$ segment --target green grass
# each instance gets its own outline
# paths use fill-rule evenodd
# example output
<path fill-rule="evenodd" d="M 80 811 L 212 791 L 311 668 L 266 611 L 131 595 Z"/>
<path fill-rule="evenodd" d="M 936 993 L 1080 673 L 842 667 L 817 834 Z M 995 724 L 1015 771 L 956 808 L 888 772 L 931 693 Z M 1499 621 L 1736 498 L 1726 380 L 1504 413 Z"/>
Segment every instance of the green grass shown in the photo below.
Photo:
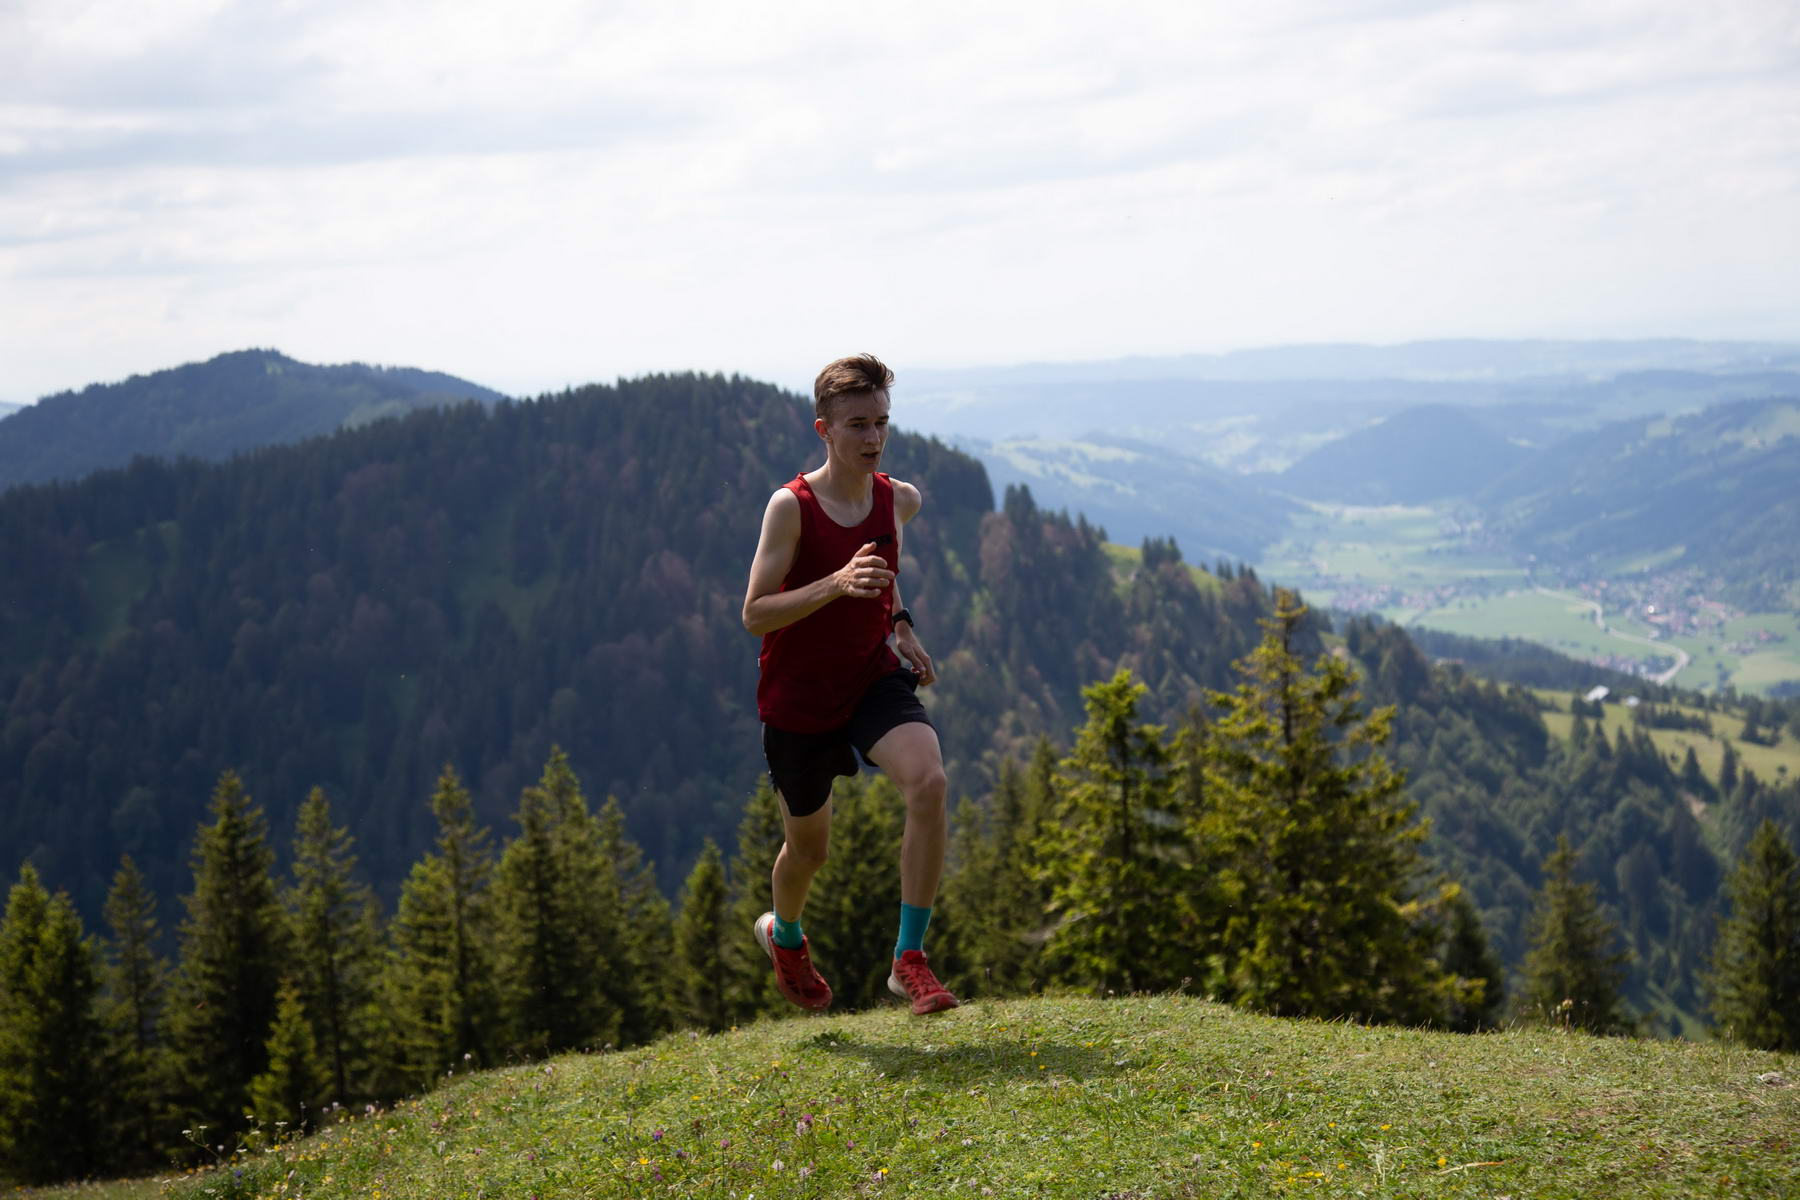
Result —
<path fill-rule="evenodd" d="M 1758 1083 L 1764 1071 L 1800 1078 L 1800 1059 L 1711 1044 L 1600 1039 L 1540 1030 L 1468 1036 L 1259 1017 L 1187 997 L 1056 999 L 979 1003 L 923 1021 L 896 1010 L 762 1023 L 714 1037 L 677 1036 L 629 1054 L 576 1056 L 458 1079 L 423 1099 L 299 1142 L 241 1155 L 237 1168 L 174 1184 L 174 1196 L 463 1200 L 476 1197 L 1058 1197 L 1079 1198 L 1339 1196 L 1498 1197 L 1792 1195 L 1800 1089 Z"/>
<path fill-rule="evenodd" d="M 1647 731 L 1660 752 L 1678 766 L 1691 746 L 1704 775 L 1716 783 L 1720 775 L 1725 743 L 1729 741 L 1742 769 L 1752 770 L 1763 780 L 1773 782 L 1800 776 L 1800 744 L 1784 729 L 1776 746 L 1742 742 L 1743 719 L 1730 713 L 1710 712 L 1682 705 L 1661 706 L 1695 717 L 1705 717 L 1712 723 L 1712 735 L 1700 731 L 1653 729 Z M 1549 733 L 1565 741 L 1571 737 L 1573 718 L 1567 709 L 1568 695 L 1551 689 L 1531 689 L 1534 695 L 1554 708 L 1541 714 Z M 1606 704 L 1602 720 L 1609 738 L 1636 733 L 1637 727 L 1624 705 Z"/>
<path fill-rule="evenodd" d="M 9 1200 L 155 1200 L 167 1194 L 171 1185 L 168 1179 L 150 1178 L 97 1182 L 89 1182 L 42 1188 L 22 1188 L 9 1192 L 0 1191 Z"/>

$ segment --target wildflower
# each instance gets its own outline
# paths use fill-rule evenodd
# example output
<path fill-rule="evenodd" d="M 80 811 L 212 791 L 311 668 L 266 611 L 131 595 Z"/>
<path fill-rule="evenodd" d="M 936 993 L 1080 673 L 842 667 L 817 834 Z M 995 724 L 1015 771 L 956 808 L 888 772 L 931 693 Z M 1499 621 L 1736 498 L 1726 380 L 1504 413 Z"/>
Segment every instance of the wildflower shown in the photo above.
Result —
<path fill-rule="evenodd" d="M 785 1166 L 784 1161 L 777 1159 L 771 1163 L 771 1170 L 775 1172 L 779 1172 L 783 1170 Z"/>
<path fill-rule="evenodd" d="M 644 1156 L 640 1156 L 638 1161 L 639 1165 L 649 1165 L 650 1160 Z"/>
<path fill-rule="evenodd" d="M 1440 1155 L 1437 1161 L 1437 1165 L 1441 1168 L 1447 1166 L 1447 1158 Z"/>
<path fill-rule="evenodd" d="M 722 1151 L 728 1149 L 731 1143 L 728 1137 L 720 1140 L 719 1147 Z"/>
<path fill-rule="evenodd" d="M 660 1142 L 664 1135 L 664 1130 L 660 1129 L 653 1130 L 650 1136 L 653 1142 Z"/>
<path fill-rule="evenodd" d="M 1380 1131 L 1386 1131 L 1392 1128 L 1390 1124 L 1384 1124 L 1380 1126 Z"/>

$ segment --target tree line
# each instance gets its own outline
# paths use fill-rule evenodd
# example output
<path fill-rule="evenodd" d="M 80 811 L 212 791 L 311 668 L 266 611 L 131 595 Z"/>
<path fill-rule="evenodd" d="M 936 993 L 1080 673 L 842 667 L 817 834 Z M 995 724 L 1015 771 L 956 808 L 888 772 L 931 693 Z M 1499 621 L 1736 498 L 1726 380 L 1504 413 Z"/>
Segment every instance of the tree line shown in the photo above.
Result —
<path fill-rule="evenodd" d="M 593 810 L 565 753 L 553 749 L 538 779 L 520 791 L 512 835 L 497 851 L 454 767 L 442 771 L 431 794 L 434 846 L 414 863 L 387 920 L 357 865 L 354 844 L 317 788 L 302 803 L 288 873 L 278 880 L 265 817 L 233 772 L 219 778 L 193 848 L 174 965 L 160 957 L 157 906 L 131 859 L 121 862 L 105 905 L 106 940 L 88 938 L 73 904 L 25 865 L 0 920 L 0 1173 L 28 1183 L 160 1165 L 173 1156 L 230 1155 L 244 1139 L 288 1136 L 348 1110 L 424 1091 L 448 1074 L 558 1053 L 636 1046 L 680 1027 L 715 1030 L 782 1009 L 748 929 L 767 903 L 767 874 L 782 839 L 778 801 L 765 782 L 745 805 L 731 862 L 709 839 L 671 906 L 611 798 Z M 1237 687 L 1215 692 L 1174 731 L 1139 719 L 1146 687 L 1125 670 L 1083 689 L 1086 717 L 1065 754 L 1041 739 L 1025 761 L 1007 760 L 990 795 L 963 808 L 932 947 L 953 985 L 973 997 L 1073 988 L 1104 994 L 1181 988 L 1266 1012 L 1479 1030 L 1504 1018 L 1504 975 L 1465 891 L 1421 856 L 1426 831 L 1388 754 L 1395 709 L 1369 709 L 1345 654 L 1303 659 L 1305 609 L 1281 592 L 1262 641 L 1239 662 Z M 1758 1046 L 1800 1049 L 1800 864 L 1773 823 L 1758 830 L 1728 887 L 1733 907 L 1714 952 L 1711 1001 L 1726 1031 Z M 846 1008 L 881 998 L 898 887 L 894 865 L 903 807 L 889 782 L 841 786 L 835 842 L 806 915 L 816 954 Z M 1622 952 L 1565 838 L 1545 866 L 1515 1016 L 1605 1032 L 1630 1029 L 1619 989 Z"/>

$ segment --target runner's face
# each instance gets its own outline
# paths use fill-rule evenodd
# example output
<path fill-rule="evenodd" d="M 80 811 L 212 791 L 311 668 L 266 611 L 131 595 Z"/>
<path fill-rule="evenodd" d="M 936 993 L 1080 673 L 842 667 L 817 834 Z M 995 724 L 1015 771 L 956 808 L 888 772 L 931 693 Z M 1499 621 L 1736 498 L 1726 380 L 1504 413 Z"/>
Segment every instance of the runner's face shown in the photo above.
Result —
<path fill-rule="evenodd" d="M 818 421 L 816 426 L 828 447 L 828 454 L 847 467 L 872 473 L 878 469 L 889 430 L 889 400 L 885 394 L 880 392 L 838 399 L 830 422 Z"/>

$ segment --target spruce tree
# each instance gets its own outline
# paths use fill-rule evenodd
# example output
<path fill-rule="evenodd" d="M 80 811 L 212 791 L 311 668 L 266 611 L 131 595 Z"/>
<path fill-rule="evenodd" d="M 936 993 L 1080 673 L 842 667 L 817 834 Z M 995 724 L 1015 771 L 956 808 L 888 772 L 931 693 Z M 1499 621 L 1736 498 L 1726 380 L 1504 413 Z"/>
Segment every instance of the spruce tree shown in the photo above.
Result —
<path fill-rule="evenodd" d="M 1627 955 L 1612 949 L 1618 938 L 1618 930 L 1600 913 L 1593 885 L 1574 881 L 1575 856 L 1566 835 L 1559 835 L 1556 849 L 1543 863 L 1544 883 L 1537 897 L 1530 923 L 1530 947 L 1524 963 L 1520 1004 L 1524 1017 L 1602 1034 L 1629 1032 L 1632 1023 L 1623 1011 L 1620 991 Z"/>
<path fill-rule="evenodd" d="M 674 1014 L 678 1021 L 713 1032 L 728 1027 L 733 1021 L 728 1001 L 729 971 L 726 960 L 728 946 L 735 934 L 727 925 L 727 889 L 722 857 L 717 845 L 709 837 L 683 887 L 675 924 L 673 966 L 676 979 Z"/>
<path fill-rule="evenodd" d="M 1478 912 L 1464 889 L 1457 887 L 1447 892 L 1443 914 L 1445 921 L 1442 947 L 1439 957 L 1450 976 L 1475 984 L 1452 996 L 1446 1022 L 1449 1028 L 1460 1033 L 1494 1028 L 1503 1010 L 1505 969 L 1489 942 Z"/>
<path fill-rule="evenodd" d="M 1024 994 L 1044 982 L 1043 944 L 1048 936 L 1047 915 L 1051 893 L 1047 876 L 1033 866 L 1054 803 L 1057 754 L 1047 739 L 1040 739 L 1026 769 L 1010 759 L 1002 761 L 995 787 L 983 805 L 967 801 L 959 810 L 955 848 L 942 892 L 944 958 L 949 967 L 944 980 L 960 996 Z"/>
<path fill-rule="evenodd" d="M 475 825 L 470 798 L 453 766 L 443 768 L 430 804 L 439 824 L 436 852 L 415 863 L 402 889 L 390 935 L 390 954 L 381 982 L 381 1005 L 387 1024 L 383 1090 L 392 1093 L 426 1087 L 453 1066 L 490 1064 L 498 1011 L 493 981 L 493 943 L 487 888 L 491 860 L 486 829 Z"/>
<path fill-rule="evenodd" d="M 373 1053 L 371 1021 L 381 954 L 378 907 L 372 890 L 356 880 L 352 838 L 346 828 L 333 827 L 329 802 L 322 789 L 314 787 L 299 810 L 294 847 L 293 883 L 286 896 L 294 943 L 293 977 L 311 1026 L 313 1039 L 326 1067 L 330 1098 L 344 1105 L 368 1090 Z"/>
<path fill-rule="evenodd" d="M 1789 1052 L 1800 1050 L 1800 861 L 1774 821 L 1763 821 L 1726 884 L 1730 913 L 1719 928 L 1708 985 L 1713 1016 L 1731 1037 L 1762 1049 Z"/>
<path fill-rule="evenodd" d="M 1339 1016 L 1422 1024 L 1446 1022 L 1451 1004 L 1474 994 L 1473 982 L 1453 975 L 1438 961 L 1435 911 L 1445 900 L 1446 890 L 1426 893 L 1419 850 L 1426 831 L 1403 796 L 1403 778 L 1380 753 L 1389 736 L 1393 710 L 1364 711 L 1352 668 L 1343 658 L 1326 653 L 1309 672 L 1294 650 L 1307 611 L 1289 591 L 1277 589 L 1275 615 L 1263 621 L 1265 637 L 1236 667 L 1244 679 L 1233 693 L 1211 695 L 1219 718 L 1204 730 L 1205 808 L 1197 817 L 1199 843 L 1217 866 L 1208 894 L 1224 911 L 1197 914 L 1210 933 L 1209 989 L 1240 1004 L 1282 1015 Z"/>
<path fill-rule="evenodd" d="M 186 1120 L 218 1132 L 245 1128 L 250 1081 L 266 1069 L 266 1039 L 275 1018 L 279 986 L 289 951 L 286 920 L 277 898 L 264 815 L 245 792 L 235 772 L 226 771 L 211 797 L 212 824 L 202 827 L 192 859 L 194 891 L 185 898 L 187 915 L 182 925 L 180 956 L 170 1008 L 170 1041 Z"/>
<path fill-rule="evenodd" d="M 595 819 L 596 837 L 584 854 L 587 860 L 606 865 L 610 870 L 595 872 L 594 878 L 603 885 L 594 895 L 594 931 L 598 936 L 600 905 L 609 897 L 616 897 L 618 958 L 606 962 L 610 998 L 619 1011 L 619 1045 L 634 1045 L 650 1041 L 671 1027 L 665 963 L 673 940 L 673 916 L 668 902 L 657 886 L 654 865 L 646 859 L 641 848 L 627 835 L 624 816 L 616 798 L 609 796 Z"/>
<path fill-rule="evenodd" d="M 870 781 L 860 778 L 838 780 L 833 795 L 834 815 L 830 855 L 814 879 L 804 914 L 804 925 L 816 964 L 834 991 L 833 1009 L 854 1010 L 889 1001 L 886 981 L 891 971 L 900 904 L 899 857 L 905 806 L 896 786 L 884 775 Z M 932 950 L 928 934 L 925 949 Z"/>
<path fill-rule="evenodd" d="M 66 894 L 48 895 L 34 869 L 27 863 L 11 892 L 0 930 L 0 1172 L 27 1183 L 48 1183 L 92 1172 L 102 1149 L 98 1116 L 104 1036 L 94 1008 L 99 986 L 95 953 Z"/>
<path fill-rule="evenodd" d="M 618 889 L 613 877 L 614 867 L 599 852 L 598 831 L 563 751 L 554 748 L 538 784 L 523 789 L 516 817 L 520 832 L 504 849 L 496 875 L 493 898 L 498 940 L 497 966 L 502 1005 L 515 1052 L 540 1055 L 619 1042 L 620 1006 L 610 1001 L 611 972 L 618 969 Z"/>
<path fill-rule="evenodd" d="M 108 1043 L 106 1065 L 109 1081 L 109 1125 L 118 1146 L 120 1166 L 134 1168 L 156 1164 L 171 1140 L 167 1049 L 162 1027 L 168 980 L 168 964 L 155 950 L 158 937 L 154 898 L 132 858 L 123 857 L 104 907 L 111 936 L 103 960 L 104 997 L 101 1012 Z"/>
<path fill-rule="evenodd" d="M 265 1048 L 269 1067 L 253 1080 L 250 1090 L 252 1108 L 258 1123 L 269 1136 L 277 1138 L 300 1133 L 317 1125 L 318 1114 L 326 1102 L 330 1084 L 322 1068 L 312 1026 L 300 988 L 289 979 L 281 987 L 276 1018 Z"/>
<path fill-rule="evenodd" d="M 733 1021 L 747 1020 L 759 1013 L 777 1013 L 785 1004 L 774 986 L 771 963 L 754 938 L 753 923 L 772 906 L 771 877 L 774 862 L 785 839 L 781 802 L 765 774 L 745 803 L 736 836 L 736 852 L 728 867 L 729 899 L 726 922 L 725 957 L 728 984 L 725 999 Z"/>
<path fill-rule="evenodd" d="M 1049 907 L 1056 922 L 1045 950 L 1063 978 L 1103 993 L 1167 988 L 1194 974 L 1191 941 L 1183 929 L 1179 905 L 1169 902 L 1186 890 L 1189 865 L 1170 750 L 1162 727 L 1137 722 L 1137 705 L 1148 689 L 1121 669 L 1111 680 L 1082 689 L 1089 716 L 1057 774 L 1057 813 L 1040 835 L 1036 860 L 1039 879 L 1049 885 Z"/>

